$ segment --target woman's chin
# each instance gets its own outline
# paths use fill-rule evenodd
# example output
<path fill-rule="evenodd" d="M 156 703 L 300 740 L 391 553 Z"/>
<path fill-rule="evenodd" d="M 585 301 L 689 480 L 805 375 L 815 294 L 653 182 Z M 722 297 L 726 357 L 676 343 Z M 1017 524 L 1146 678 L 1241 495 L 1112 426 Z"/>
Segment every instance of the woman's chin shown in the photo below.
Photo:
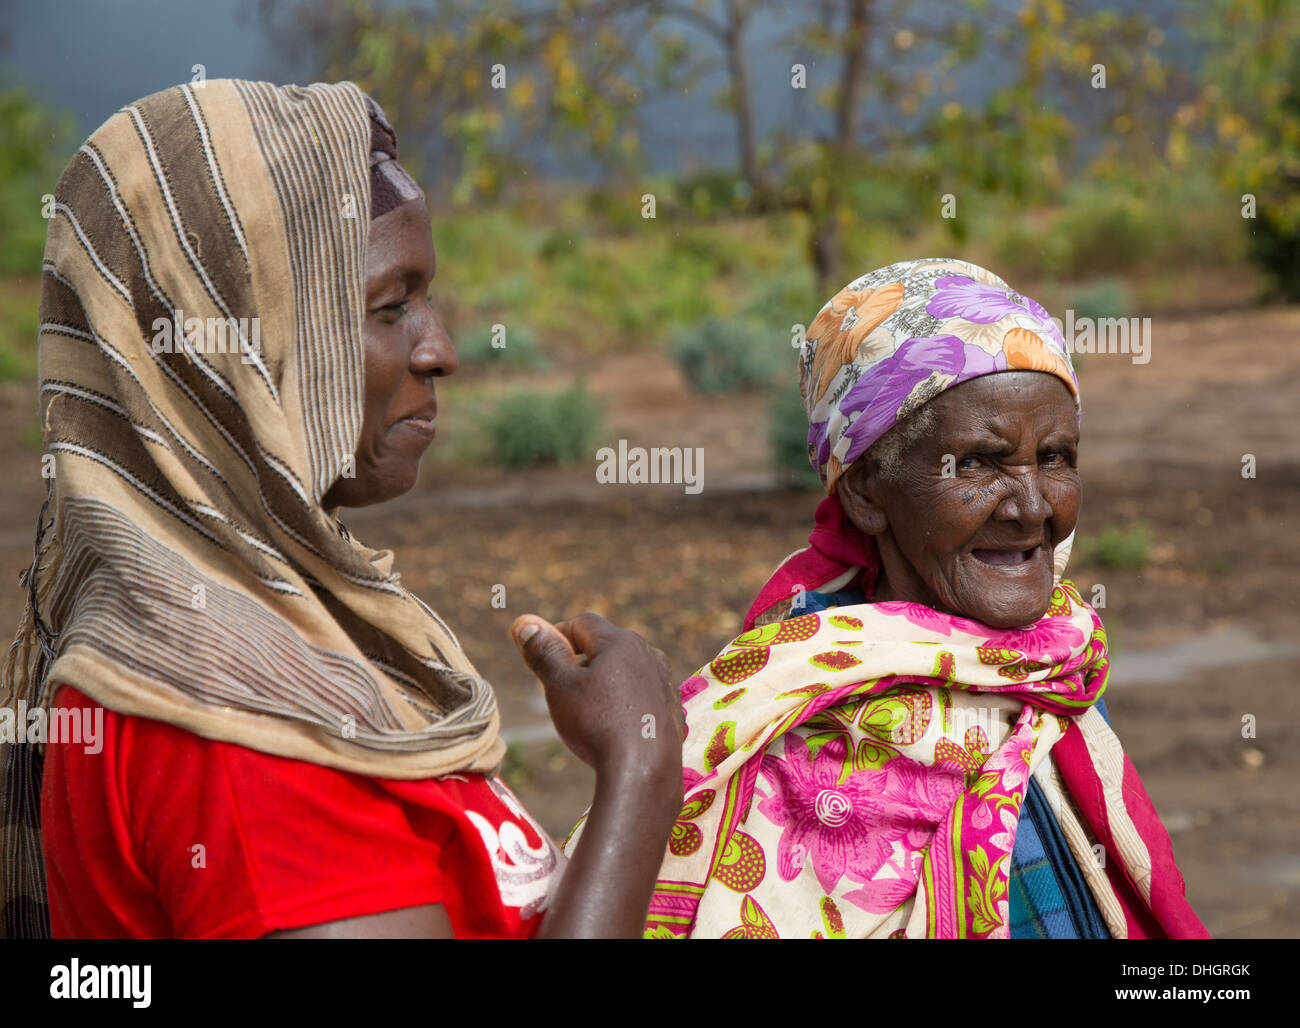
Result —
<path fill-rule="evenodd" d="M 361 508 L 386 502 L 412 491 L 418 479 L 418 462 L 411 467 L 378 474 L 371 474 L 351 479 L 340 479 L 324 497 L 323 506 L 330 507 Z"/>
<path fill-rule="evenodd" d="M 371 490 L 364 505 L 374 505 L 390 501 L 408 493 L 414 488 L 419 474 L 414 470 L 408 475 L 404 475 L 399 478 L 389 479 L 382 484 Z"/>
<path fill-rule="evenodd" d="M 1034 623 L 1044 616 L 1050 604 L 1054 585 L 1054 578 L 1050 552 L 1036 553 L 1034 560 L 1003 567 L 984 563 L 973 556 L 966 557 L 954 604 L 964 616 L 998 629 L 1014 628 Z"/>
<path fill-rule="evenodd" d="M 1027 590 L 1016 590 L 1020 595 L 981 595 L 969 597 L 967 602 L 954 603 L 954 613 L 996 629 L 1011 629 L 1033 624 L 1045 616 L 1051 601 L 1051 588 L 1045 591 L 1036 590 L 1026 596 Z"/>
<path fill-rule="evenodd" d="M 983 602 L 971 604 L 969 609 L 961 615 L 996 629 L 1013 629 L 1033 624 L 1044 617 L 1050 604 L 1050 592 L 1040 598 L 1026 599 L 1018 602 L 1010 599 L 1004 602 Z"/>

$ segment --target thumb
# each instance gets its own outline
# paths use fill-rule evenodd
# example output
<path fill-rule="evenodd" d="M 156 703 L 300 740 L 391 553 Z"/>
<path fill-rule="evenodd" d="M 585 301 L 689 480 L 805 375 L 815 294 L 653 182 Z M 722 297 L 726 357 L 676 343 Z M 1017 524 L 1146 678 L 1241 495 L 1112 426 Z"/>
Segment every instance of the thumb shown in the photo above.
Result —
<path fill-rule="evenodd" d="M 561 681 L 574 669 L 580 666 L 578 658 L 569 641 L 555 626 L 537 615 L 525 615 L 516 619 L 511 628 L 511 634 L 530 670 L 546 685 Z"/>

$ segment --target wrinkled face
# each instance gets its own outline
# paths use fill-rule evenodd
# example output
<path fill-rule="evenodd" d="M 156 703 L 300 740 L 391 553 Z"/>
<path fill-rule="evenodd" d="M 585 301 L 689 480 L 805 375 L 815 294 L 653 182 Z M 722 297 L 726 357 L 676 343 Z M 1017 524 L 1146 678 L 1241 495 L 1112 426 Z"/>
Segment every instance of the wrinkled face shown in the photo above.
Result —
<path fill-rule="evenodd" d="M 904 447 L 900 468 L 887 477 L 863 463 L 852 467 L 838 488 L 846 514 L 858 527 L 876 537 L 882 555 L 883 577 L 874 599 L 916 602 L 1000 628 L 1023 626 L 1044 616 L 1053 589 L 1053 549 L 1074 530 L 1081 498 L 1077 466 L 1078 428 L 1073 399 L 1063 382 L 1047 373 L 1018 371 L 992 374 L 964 382 L 929 401 L 937 416 L 936 431 Z"/>
<path fill-rule="evenodd" d="M 340 477 L 323 499 L 324 506 L 363 506 L 385 501 L 408 491 L 415 484 L 420 458 L 434 437 L 436 410 L 434 379 L 454 372 L 457 366 L 456 352 L 426 293 L 437 268 L 428 211 L 423 199 L 414 199 L 371 221 L 366 261 L 366 288 L 364 330 L 364 420 L 355 458 L 355 477 Z"/>

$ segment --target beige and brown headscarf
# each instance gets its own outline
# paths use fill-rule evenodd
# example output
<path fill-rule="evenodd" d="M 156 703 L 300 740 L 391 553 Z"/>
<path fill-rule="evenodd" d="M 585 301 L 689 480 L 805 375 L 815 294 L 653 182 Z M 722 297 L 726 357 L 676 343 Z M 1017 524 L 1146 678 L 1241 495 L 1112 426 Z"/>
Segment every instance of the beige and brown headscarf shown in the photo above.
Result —
<path fill-rule="evenodd" d="M 419 778 L 495 767 L 503 754 L 495 697 L 439 616 L 399 584 L 391 552 L 370 550 L 343 532 L 321 498 L 349 468 L 362 424 L 364 268 L 371 209 L 372 122 L 366 96 L 351 83 L 290 86 L 214 79 L 154 94 L 114 114 L 82 147 L 59 180 L 43 264 L 39 356 L 40 395 L 49 496 L 40 520 L 26 616 L 7 660 L 0 698 L 13 709 L 48 705 L 56 685 L 69 683 L 114 712 L 148 717 L 272 754 L 380 777 Z M 21 740 L 0 746 L 5 935 L 47 935 L 48 914 L 39 830 L 41 747 Z"/>

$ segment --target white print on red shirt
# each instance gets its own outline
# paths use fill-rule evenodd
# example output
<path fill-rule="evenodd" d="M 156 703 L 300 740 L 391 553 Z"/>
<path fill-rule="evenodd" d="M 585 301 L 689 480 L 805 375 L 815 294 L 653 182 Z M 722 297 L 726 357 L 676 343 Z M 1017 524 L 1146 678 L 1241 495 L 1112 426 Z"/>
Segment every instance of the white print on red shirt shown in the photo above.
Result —
<path fill-rule="evenodd" d="M 547 834 L 531 817 L 506 786 L 494 777 L 485 777 L 486 782 L 510 813 L 530 827 L 542 843 L 536 848 L 530 846 L 526 835 L 518 823 L 507 819 L 495 828 L 483 815 L 469 809 L 465 812 L 480 833 L 492 863 L 503 905 L 519 909 L 521 919 L 526 921 L 546 909 L 563 873 L 566 860 Z"/>

